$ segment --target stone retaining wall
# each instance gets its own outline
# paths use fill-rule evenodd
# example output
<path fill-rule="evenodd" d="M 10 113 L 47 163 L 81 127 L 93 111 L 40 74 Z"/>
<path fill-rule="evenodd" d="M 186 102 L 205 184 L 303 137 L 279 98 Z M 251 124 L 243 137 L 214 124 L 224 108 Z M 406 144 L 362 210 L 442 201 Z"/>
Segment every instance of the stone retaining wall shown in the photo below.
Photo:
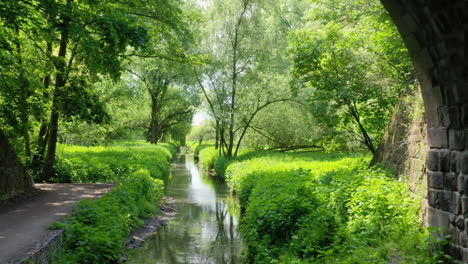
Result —
<path fill-rule="evenodd" d="M 424 113 L 424 108 L 419 85 L 415 84 L 409 86 L 400 97 L 398 103 L 395 107 L 390 123 L 378 148 L 376 160 L 395 173 L 395 176 L 401 178 L 408 182 L 409 187 L 415 198 L 421 199 L 420 214 L 425 224 L 427 224 L 427 210 L 428 206 L 427 197 L 427 187 L 426 158 L 429 148 L 427 142 L 427 134 Z"/>

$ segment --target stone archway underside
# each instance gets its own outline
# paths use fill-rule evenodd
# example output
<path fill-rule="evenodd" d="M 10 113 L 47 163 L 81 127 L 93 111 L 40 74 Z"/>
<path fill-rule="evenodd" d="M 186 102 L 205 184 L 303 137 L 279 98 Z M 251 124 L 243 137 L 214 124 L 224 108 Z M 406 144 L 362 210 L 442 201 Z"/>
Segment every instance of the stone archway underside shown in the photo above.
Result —
<path fill-rule="evenodd" d="M 429 225 L 443 227 L 453 237 L 449 248 L 451 256 L 468 264 L 468 122 L 468 76 L 464 53 L 465 48 L 464 37 L 467 33 L 467 25 L 468 1 L 460 0 L 381 0 L 397 26 L 404 40 L 412 58 L 422 90 L 426 114 L 429 150 L 427 157 L 428 189 L 428 196 L 429 206 L 428 217 Z"/>

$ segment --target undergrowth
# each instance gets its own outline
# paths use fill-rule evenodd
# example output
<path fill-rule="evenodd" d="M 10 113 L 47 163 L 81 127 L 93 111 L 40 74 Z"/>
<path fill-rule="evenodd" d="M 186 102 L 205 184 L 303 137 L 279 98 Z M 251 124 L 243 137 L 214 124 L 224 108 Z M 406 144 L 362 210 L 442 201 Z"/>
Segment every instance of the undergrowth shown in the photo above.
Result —
<path fill-rule="evenodd" d="M 123 143 L 109 147 L 99 146 L 88 147 L 84 146 L 71 146 L 63 145 L 59 146 L 57 163 L 55 165 L 56 176 L 51 180 L 55 182 L 70 182 L 74 183 L 99 182 L 115 182 L 140 169 L 147 169 L 153 178 L 157 178 L 166 181 L 169 174 L 169 162 L 178 150 L 177 146 L 170 143 L 164 143 L 156 145 L 152 145 L 144 143 L 137 143 Z"/>
<path fill-rule="evenodd" d="M 168 179 L 170 171 L 170 162 L 177 150 L 177 146 L 172 144 L 164 144 L 152 145 L 146 144 L 129 143 L 110 147 L 100 147 L 61 146 L 61 156 L 55 167 L 57 173 L 56 182 L 118 182 L 117 186 L 97 200 L 82 200 L 77 206 L 72 216 L 63 223 L 54 223 L 51 228 L 65 229 L 65 238 L 64 245 L 59 255 L 53 262 L 57 264 L 102 264 L 119 262 L 125 250 L 125 242 L 132 229 L 142 224 L 144 219 L 148 217 L 156 211 L 164 195 L 164 182 Z"/>
<path fill-rule="evenodd" d="M 151 215 L 157 209 L 164 194 L 164 185 L 162 180 L 152 178 L 148 170 L 140 169 L 132 174 L 109 192 L 99 199 L 95 200 L 90 200 L 86 199 L 81 201 L 76 208 L 71 218 L 64 223 L 55 224 L 54 228 L 61 228 L 65 230 L 65 237 L 64 246 L 60 256 L 53 262 L 56 264 L 85 264 L 98 263 L 102 264 L 118 262 L 125 250 L 125 242 L 131 230 L 143 223 L 143 219 Z"/>
<path fill-rule="evenodd" d="M 249 262 L 254 263 L 318 263 L 322 264 L 381 263 L 453 263 L 442 252 L 441 247 L 431 251 L 429 247 L 431 238 L 428 231 L 423 228 L 418 216 L 418 207 L 420 200 L 412 198 L 407 185 L 384 170 L 376 167 L 368 167 L 369 157 L 363 154 L 335 153 L 289 153 L 255 152 L 243 155 L 229 162 L 225 174 L 227 182 L 232 192 L 237 193 L 243 214 L 241 221 L 241 230 L 249 249 Z"/>

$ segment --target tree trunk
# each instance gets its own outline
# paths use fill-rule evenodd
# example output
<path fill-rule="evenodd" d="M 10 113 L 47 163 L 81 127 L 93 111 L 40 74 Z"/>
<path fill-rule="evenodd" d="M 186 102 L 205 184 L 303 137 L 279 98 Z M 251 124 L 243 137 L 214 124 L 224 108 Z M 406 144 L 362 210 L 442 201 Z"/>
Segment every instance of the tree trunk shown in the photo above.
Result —
<path fill-rule="evenodd" d="M 29 131 L 29 114 L 27 100 L 29 96 L 28 89 L 29 84 L 25 76 L 23 68 L 22 49 L 21 43 L 19 39 L 20 31 L 19 27 L 16 25 L 16 33 L 18 37 L 15 42 L 16 42 L 16 48 L 18 60 L 18 63 L 21 67 L 19 75 L 21 92 L 22 93 L 21 100 L 20 104 L 22 104 L 21 118 L 22 126 L 22 132 L 23 136 L 25 153 L 26 167 L 30 167 L 29 166 L 31 159 L 31 151 Z"/>
<path fill-rule="evenodd" d="M 149 134 L 149 142 L 152 144 L 157 144 L 160 138 L 157 124 L 152 121 L 151 121 L 150 125 Z"/>
<path fill-rule="evenodd" d="M 56 152 L 56 148 L 58 132 L 58 126 L 59 116 L 58 103 L 66 83 L 65 74 L 66 76 L 66 66 L 65 60 L 67 52 L 67 48 L 69 39 L 69 26 L 71 19 L 68 15 L 64 19 L 61 28 L 61 34 L 59 51 L 58 56 L 61 59 L 55 64 L 57 70 L 54 94 L 53 97 L 53 101 L 51 109 L 51 114 L 49 126 L 49 131 L 46 157 L 43 171 L 42 180 L 49 181 L 54 175 L 54 167 Z M 72 0 L 67 0 L 67 6 L 71 9 Z"/>
<path fill-rule="evenodd" d="M 37 142 L 37 146 L 34 152 L 32 159 L 30 169 L 34 172 L 32 173 L 38 174 L 42 171 L 44 163 L 44 156 L 46 148 L 46 145 L 48 141 L 48 126 L 46 118 L 41 118 L 41 123 L 40 128 L 38 134 Z M 44 87 L 43 88 L 43 97 L 48 99 L 49 95 L 48 90 L 51 83 L 51 74 L 45 76 L 43 82 Z M 52 55 L 53 47 L 51 42 L 47 42 L 47 53 L 50 57 Z"/>
<path fill-rule="evenodd" d="M 47 126 L 43 120 L 41 124 L 39 131 L 38 136 L 37 146 L 33 155 L 30 168 L 33 172 L 34 173 L 39 173 L 42 169 L 42 167 L 44 163 L 44 157 L 46 146 L 48 140 L 47 133 Z"/>
<path fill-rule="evenodd" d="M 150 126 L 149 133 L 149 140 L 151 144 L 157 144 L 158 141 L 160 136 L 159 135 L 160 133 L 158 123 L 158 111 L 159 113 L 158 105 L 158 101 L 157 97 L 152 95 L 151 116 Z"/>
<path fill-rule="evenodd" d="M 219 147 L 219 122 L 220 121 L 216 120 L 215 131 L 215 149 L 218 149 Z"/>
<path fill-rule="evenodd" d="M 25 153 L 26 167 L 30 167 L 31 161 L 31 144 L 30 140 L 29 131 L 26 129 L 24 132 L 23 139 L 24 137 Z"/>
<path fill-rule="evenodd" d="M 370 151 L 374 157 L 376 154 L 376 150 L 371 139 L 363 125 L 362 125 L 359 114 L 355 106 L 350 103 L 347 103 L 349 111 L 355 120 L 358 125 L 359 128 L 364 139 L 364 143 Z"/>
<path fill-rule="evenodd" d="M 58 107 L 54 103 L 52 107 L 52 112 L 50 120 L 49 132 L 47 144 L 47 150 L 43 168 L 41 180 L 45 181 L 49 181 L 55 174 L 54 170 L 54 166 L 56 153 L 56 149 L 58 134 L 58 126 L 59 114 L 56 108 Z"/>
<path fill-rule="evenodd" d="M 27 172 L 2 130 L 0 130 L 0 197 L 0 201 L 4 200 L 9 199 L 15 196 L 31 192 L 34 188 L 33 180 L 32 179 Z"/>

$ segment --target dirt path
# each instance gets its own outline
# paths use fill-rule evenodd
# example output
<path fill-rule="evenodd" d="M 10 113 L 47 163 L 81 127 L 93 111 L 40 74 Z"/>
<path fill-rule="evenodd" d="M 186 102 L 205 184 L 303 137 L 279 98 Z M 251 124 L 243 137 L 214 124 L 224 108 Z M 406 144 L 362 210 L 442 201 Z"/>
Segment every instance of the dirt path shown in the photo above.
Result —
<path fill-rule="evenodd" d="M 11 206 L 0 208 L 0 263 L 2 264 L 16 261 L 26 256 L 31 252 L 53 233 L 46 228 L 55 221 L 60 220 L 71 213 L 73 207 L 79 200 L 87 198 L 97 198 L 114 186 L 114 184 L 36 184 L 35 187 L 41 190 L 35 195 L 26 200 Z"/>

